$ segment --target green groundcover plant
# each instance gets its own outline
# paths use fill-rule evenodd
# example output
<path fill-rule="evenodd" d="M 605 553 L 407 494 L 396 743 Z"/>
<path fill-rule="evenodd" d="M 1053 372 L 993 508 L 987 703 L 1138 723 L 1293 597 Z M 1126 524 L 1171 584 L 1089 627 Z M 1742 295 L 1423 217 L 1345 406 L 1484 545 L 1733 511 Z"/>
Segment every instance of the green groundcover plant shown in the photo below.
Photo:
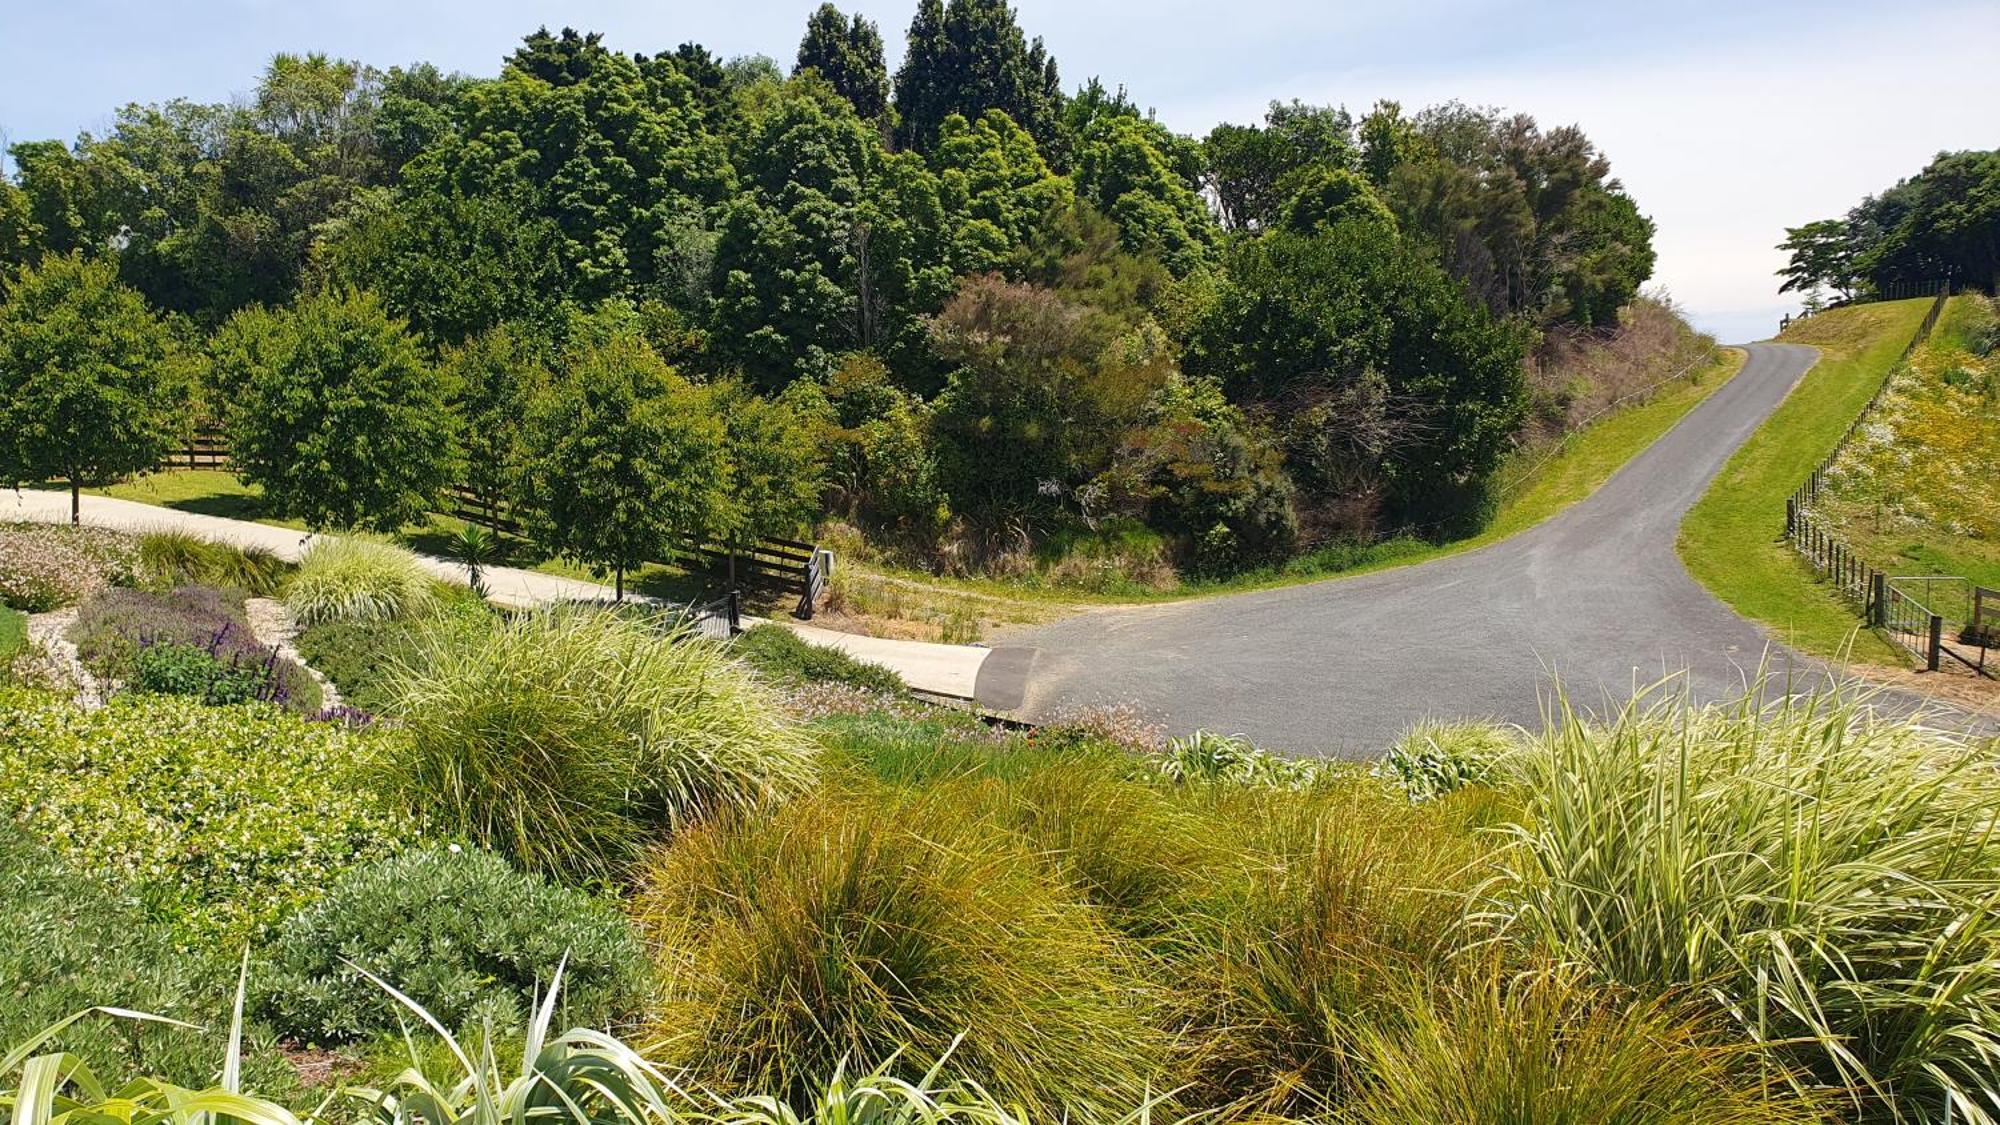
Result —
<path fill-rule="evenodd" d="M 99 710 L 85 710 L 56 695 L 0 689 L 0 743 L 9 749 L 0 777 L 0 814 L 17 820 L 73 867 L 99 875 L 183 934 L 225 944 L 258 934 L 322 890 L 349 865 L 396 850 L 413 828 L 371 786 L 373 763 L 394 732 L 357 730 L 293 717 L 266 706 L 209 707 L 182 697 L 121 695 Z"/>
<path fill-rule="evenodd" d="M 139 1010 L 206 1028 L 225 1025 L 237 967 L 208 946 L 185 948 L 140 899 L 73 871 L 22 828 L 0 818 L 0 1054 L 74 1012 L 104 1004 Z M 48 1046 L 74 1052 L 118 1073 L 148 1074 L 184 1086 L 211 1081 L 219 1056 L 211 1037 L 185 1026 L 89 1018 L 66 1027 Z M 269 1035 L 252 1028 L 244 1063 L 244 1075 L 273 1096 L 292 1101 L 299 1094 L 296 1074 L 273 1050 Z"/>

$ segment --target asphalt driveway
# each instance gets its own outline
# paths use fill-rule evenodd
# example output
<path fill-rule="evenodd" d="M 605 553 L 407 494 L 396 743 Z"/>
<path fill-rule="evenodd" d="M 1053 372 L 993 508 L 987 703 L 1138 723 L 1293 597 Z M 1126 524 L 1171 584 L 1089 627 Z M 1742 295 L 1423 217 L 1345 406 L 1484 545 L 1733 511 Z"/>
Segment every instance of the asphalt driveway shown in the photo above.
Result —
<path fill-rule="evenodd" d="M 1006 637 L 980 674 L 980 701 L 1042 720 L 1070 706 L 1130 702 L 1177 734 L 1197 728 L 1244 734 L 1268 749 L 1352 756 L 1378 754 L 1409 722 L 1425 716 L 1480 717 L 1537 725 L 1551 675 L 1559 675 L 1575 699 L 1628 696 L 1633 685 L 1684 669 L 1701 697 L 1736 695 L 1763 660 L 1779 675 L 1823 676 L 1821 667 L 1770 643 L 1759 628 L 1737 616 L 1687 575 L 1674 549 L 1679 522 L 1732 453 L 1776 407 L 1816 359 L 1813 349 L 1792 345 L 1750 345 L 1744 369 L 1589 497 L 1533 529 L 1479 550 L 1407 568 L 1280 589 L 1161 605 L 1096 611 Z"/>

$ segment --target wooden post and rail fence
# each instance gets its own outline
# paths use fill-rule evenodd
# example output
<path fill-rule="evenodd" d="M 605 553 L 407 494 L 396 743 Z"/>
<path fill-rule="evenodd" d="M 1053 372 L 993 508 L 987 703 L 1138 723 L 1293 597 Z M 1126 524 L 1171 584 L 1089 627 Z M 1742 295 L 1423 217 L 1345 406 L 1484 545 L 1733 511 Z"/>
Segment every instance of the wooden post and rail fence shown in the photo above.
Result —
<path fill-rule="evenodd" d="M 653 561 L 692 564 L 692 568 L 725 578 L 730 590 L 709 603 L 689 609 L 689 618 L 696 630 L 706 632 L 726 627 L 728 635 L 740 630 L 742 587 L 766 589 L 798 597 L 795 616 L 810 619 L 831 578 L 834 561 L 832 552 L 808 542 L 768 536 L 731 543 L 689 536 L 674 536 L 664 545 L 672 558 Z M 451 487 L 444 492 L 439 512 L 517 539 L 528 539 L 529 529 L 509 506 L 478 496 L 466 487 Z M 226 437 L 212 430 L 202 430 L 162 465 L 162 469 L 229 469 L 232 464 Z"/>
<path fill-rule="evenodd" d="M 1947 657 L 1982 675 L 2000 679 L 2000 667 L 1988 667 L 1987 650 L 2000 644 L 2000 592 L 1980 586 L 1961 576 L 1894 576 L 1866 562 L 1814 509 L 1836 462 L 1888 393 L 1895 372 L 1930 337 L 1953 290 L 1949 283 L 1938 283 L 1931 308 L 1889 374 L 1831 451 L 1786 501 L 1784 539 L 1836 591 L 1858 607 L 1868 627 L 1881 632 L 1911 654 L 1925 671 L 1939 671 Z"/>

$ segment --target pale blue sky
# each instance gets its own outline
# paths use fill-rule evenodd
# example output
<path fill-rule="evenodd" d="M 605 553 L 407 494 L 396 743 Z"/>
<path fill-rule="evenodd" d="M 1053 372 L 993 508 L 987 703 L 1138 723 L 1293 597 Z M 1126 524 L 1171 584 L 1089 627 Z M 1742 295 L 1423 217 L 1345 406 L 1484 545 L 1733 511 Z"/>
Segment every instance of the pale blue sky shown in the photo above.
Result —
<path fill-rule="evenodd" d="M 1578 123 L 1601 144 L 1643 209 L 1660 223 L 1658 282 L 1726 340 L 1766 336 L 1789 304 L 1775 293 L 1776 243 L 1786 225 L 1838 213 L 1861 196 L 1919 168 L 1937 149 L 2000 146 L 2000 4 L 1974 3 L 1503 3 L 1462 0 L 1337 5 L 1285 0 L 1156 0 L 1148 5 L 1019 0 L 1022 23 L 1049 43 L 1070 86 L 1094 74 L 1126 87 L 1178 131 L 1202 133 L 1219 120 L 1254 120 L 1269 99 L 1296 97 L 1363 108 L 1383 96 L 1414 106 L 1451 97 L 1531 112 L 1545 124 Z M 695 39 L 720 54 L 767 53 L 788 64 L 813 0 L 587 0 L 328 0 L 0 0 L 0 132 L 14 142 L 102 128 L 117 105 L 179 96 L 222 101 L 244 93 L 272 52 L 321 50 L 383 66 L 421 60 L 474 74 L 492 74 L 520 36 L 543 24 L 601 30 L 616 48 L 653 52 Z M 848 3 L 881 23 L 894 65 L 915 0 Z"/>

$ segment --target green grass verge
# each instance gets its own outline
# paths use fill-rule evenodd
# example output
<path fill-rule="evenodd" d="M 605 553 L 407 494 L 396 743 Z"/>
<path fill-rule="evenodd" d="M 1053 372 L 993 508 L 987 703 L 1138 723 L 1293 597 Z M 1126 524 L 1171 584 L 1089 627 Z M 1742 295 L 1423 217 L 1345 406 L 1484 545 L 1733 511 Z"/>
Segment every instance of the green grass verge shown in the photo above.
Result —
<path fill-rule="evenodd" d="M 1880 385 L 1917 330 L 1931 302 L 1923 299 L 1872 304 L 1837 310 L 1803 321 L 1781 338 L 1784 342 L 1808 344 L 1820 349 L 1821 358 L 1773 414 L 1732 457 L 1683 522 L 1677 547 L 1691 574 L 1738 613 L 1769 626 L 1786 645 L 1819 655 L 1840 656 L 1851 642 L 1853 659 L 1875 662 L 1894 661 L 1897 653 L 1886 642 L 1859 630 L 1860 620 L 1782 541 L 1785 500 L 1834 446 Z"/>

